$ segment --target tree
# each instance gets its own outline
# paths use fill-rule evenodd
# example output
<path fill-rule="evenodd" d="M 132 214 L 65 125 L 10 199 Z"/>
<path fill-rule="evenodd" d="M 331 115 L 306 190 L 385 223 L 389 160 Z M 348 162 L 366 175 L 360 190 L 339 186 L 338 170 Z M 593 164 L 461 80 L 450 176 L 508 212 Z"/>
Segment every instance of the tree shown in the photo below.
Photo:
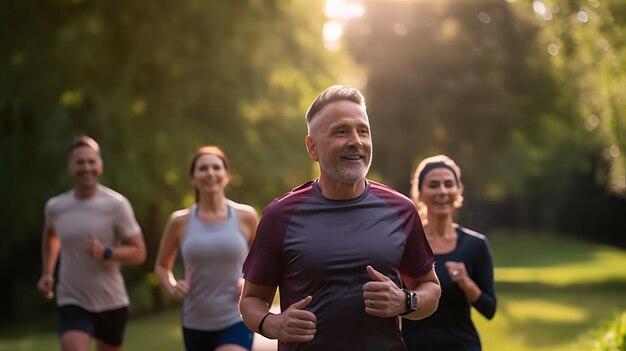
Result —
<path fill-rule="evenodd" d="M 616 194 L 624 194 L 624 158 L 622 154 L 624 139 L 623 65 L 619 58 L 624 56 L 623 22 L 626 17 L 626 7 L 619 1 L 507 1 L 493 0 L 389 2 L 367 1 L 365 16 L 349 23 L 346 38 L 350 53 L 366 68 L 368 105 L 376 147 L 373 168 L 394 187 L 407 192 L 411 172 L 421 158 L 438 153 L 446 153 L 458 161 L 464 172 L 466 202 L 460 214 L 464 223 L 484 230 L 496 226 L 506 226 L 571 230 L 587 236 L 625 245 L 626 241 L 617 239 L 624 226 L 616 216 L 625 201 L 600 192 L 594 199 L 595 207 L 583 209 L 570 204 L 586 202 L 585 196 L 609 187 Z M 597 218 L 579 223 L 568 218 Z M 602 228 L 602 235 L 591 228 Z"/>
<path fill-rule="evenodd" d="M 540 157 L 529 144 L 542 137 L 536 134 L 546 119 L 556 116 L 558 93 L 555 78 L 551 76 L 547 59 L 538 55 L 534 41 L 540 31 L 537 27 L 519 18 L 506 2 L 493 1 L 394 2 L 390 3 L 371 2 L 365 16 L 350 27 L 347 41 L 355 58 L 368 68 L 367 90 L 377 150 L 374 165 L 393 186 L 406 191 L 411 170 L 421 158 L 434 153 L 448 152 L 463 166 L 466 178 L 477 183 L 467 189 L 476 197 L 500 199 L 507 195 L 521 193 L 524 176 L 533 171 L 528 167 Z"/>
<path fill-rule="evenodd" d="M 33 292 L 39 268 L 38 248 L 41 234 L 43 205 L 46 199 L 69 188 L 71 184 L 64 171 L 66 147 L 74 136 L 84 133 L 94 137 L 102 146 L 105 169 L 102 182 L 130 198 L 147 240 L 148 258 L 144 266 L 127 272 L 137 278 L 131 284 L 151 270 L 163 224 L 173 210 L 189 205 L 194 200 L 186 169 L 196 147 L 209 143 L 220 145 L 231 159 L 235 174 L 229 194 L 234 200 L 261 206 L 296 183 L 310 177 L 310 161 L 300 149 L 304 135 L 304 111 L 317 92 L 331 83 L 342 67 L 332 65 L 336 56 L 323 48 L 320 36 L 324 18 L 322 2 L 265 0 L 149 2 L 112 0 L 54 1 L 19 0 L 0 4 L 0 76 L 0 183 L 0 190 L 6 200 L 0 207 L 6 231 L 0 238 L 0 265 L 14 268 L 2 270 L 1 278 L 7 288 L 0 292 L 0 313 L 13 320 L 29 301 L 16 303 L 18 292 Z M 19 266 L 10 264 L 23 257 L 30 259 Z"/>

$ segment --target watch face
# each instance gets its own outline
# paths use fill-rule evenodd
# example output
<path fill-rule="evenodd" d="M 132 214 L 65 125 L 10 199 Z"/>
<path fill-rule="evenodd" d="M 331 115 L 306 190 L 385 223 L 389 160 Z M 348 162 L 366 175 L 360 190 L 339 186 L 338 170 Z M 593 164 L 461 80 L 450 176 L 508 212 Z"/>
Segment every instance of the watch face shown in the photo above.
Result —
<path fill-rule="evenodd" d="M 410 293 L 411 305 L 411 310 L 416 310 L 417 304 L 417 294 L 416 292 L 412 292 Z"/>
<path fill-rule="evenodd" d="M 409 313 L 415 311 L 417 306 L 417 293 L 413 291 L 411 291 L 407 289 L 403 289 L 406 295 L 406 307 L 407 313 Z"/>

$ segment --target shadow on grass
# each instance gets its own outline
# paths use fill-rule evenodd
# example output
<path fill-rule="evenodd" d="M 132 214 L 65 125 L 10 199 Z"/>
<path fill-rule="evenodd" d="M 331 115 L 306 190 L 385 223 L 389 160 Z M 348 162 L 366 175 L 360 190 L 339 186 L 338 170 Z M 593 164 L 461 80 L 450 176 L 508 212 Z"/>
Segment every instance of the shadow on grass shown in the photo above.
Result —
<path fill-rule="evenodd" d="M 534 282 L 530 283 L 502 282 L 496 282 L 496 287 L 498 291 L 505 291 L 508 295 L 516 297 L 534 297 L 567 299 L 578 298 L 582 295 L 596 294 L 603 295 L 615 295 L 621 299 L 626 304 L 626 280 L 622 279 L 608 279 L 603 281 L 592 283 L 575 283 L 563 285 L 554 285 Z"/>
<path fill-rule="evenodd" d="M 498 233 L 489 236 L 489 241 L 492 248 L 493 255 L 496 266 L 504 268 L 521 267 L 540 267 L 544 268 L 552 266 L 562 266 L 571 263 L 590 261 L 594 260 L 597 254 L 602 251 L 605 247 L 569 238 L 562 239 L 555 235 L 519 234 L 510 234 Z"/>
<path fill-rule="evenodd" d="M 130 318 L 128 324 L 125 335 L 124 350 L 178 351 L 184 350 L 180 321 L 180 309 L 168 309 L 159 312 Z M 39 321 L 34 321 L 36 325 L 28 327 L 22 326 L 9 326 L 0 332 L 0 351 L 59 351 L 58 338 L 56 334 L 56 318 L 47 319 Z"/>
<path fill-rule="evenodd" d="M 495 317 L 506 320 L 507 334 L 526 345 L 531 349 L 548 349 L 552 346 L 559 346 L 570 343 L 575 343 L 580 336 L 614 316 L 617 312 L 626 310 L 626 280 L 608 280 L 602 282 L 590 284 L 572 284 L 561 286 L 537 283 L 497 283 L 498 295 L 502 297 L 499 301 L 498 313 Z"/>

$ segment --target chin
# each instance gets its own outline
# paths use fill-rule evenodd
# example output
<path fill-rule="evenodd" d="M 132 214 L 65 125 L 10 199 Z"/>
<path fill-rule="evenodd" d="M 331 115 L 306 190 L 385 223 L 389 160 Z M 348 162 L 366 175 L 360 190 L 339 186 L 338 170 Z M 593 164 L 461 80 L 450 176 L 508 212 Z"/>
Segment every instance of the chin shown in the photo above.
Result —
<path fill-rule="evenodd" d="M 352 184 L 356 183 L 365 178 L 365 175 L 357 174 L 349 174 L 351 175 L 346 175 L 342 177 L 341 178 L 342 181 L 349 184 Z"/>
<path fill-rule="evenodd" d="M 447 209 L 433 209 L 429 208 L 428 211 L 428 213 L 432 215 L 437 217 L 441 217 L 452 216 L 453 212 L 453 210 Z"/>

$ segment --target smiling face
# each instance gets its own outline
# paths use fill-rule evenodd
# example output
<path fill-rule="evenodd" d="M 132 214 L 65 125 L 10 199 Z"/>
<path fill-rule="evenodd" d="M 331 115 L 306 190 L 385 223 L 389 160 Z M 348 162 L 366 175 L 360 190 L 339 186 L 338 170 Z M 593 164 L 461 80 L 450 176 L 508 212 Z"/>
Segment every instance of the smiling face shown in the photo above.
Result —
<path fill-rule="evenodd" d="M 354 184 L 365 178 L 371 165 L 372 155 L 372 142 L 368 117 L 364 107 L 354 102 L 347 100 L 340 100 L 327 104 L 315 115 L 310 124 L 310 133 L 306 139 L 307 150 L 313 160 L 318 161 L 320 165 L 320 181 L 348 184 Z"/>
<path fill-rule="evenodd" d="M 423 203 L 427 209 L 428 216 L 452 216 L 458 204 L 457 199 L 461 195 L 462 191 L 458 184 L 454 174 L 450 169 L 441 167 L 432 169 L 425 175 L 419 195 L 419 201 Z"/>
<path fill-rule="evenodd" d="M 95 189 L 99 183 L 99 179 L 103 171 L 103 167 L 102 160 L 99 153 L 89 146 L 80 146 L 73 149 L 70 153 L 68 159 L 68 173 L 74 180 L 74 185 L 77 190 L 83 191 L 87 191 Z"/>
<path fill-rule="evenodd" d="M 222 159 L 214 154 L 203 154 L 198 157 L 195 162 L 193 172 L 191 178 L 191 183 L 199 193 L 213 192 L 223 192 L 229 180 L 229 174 Z"/>

